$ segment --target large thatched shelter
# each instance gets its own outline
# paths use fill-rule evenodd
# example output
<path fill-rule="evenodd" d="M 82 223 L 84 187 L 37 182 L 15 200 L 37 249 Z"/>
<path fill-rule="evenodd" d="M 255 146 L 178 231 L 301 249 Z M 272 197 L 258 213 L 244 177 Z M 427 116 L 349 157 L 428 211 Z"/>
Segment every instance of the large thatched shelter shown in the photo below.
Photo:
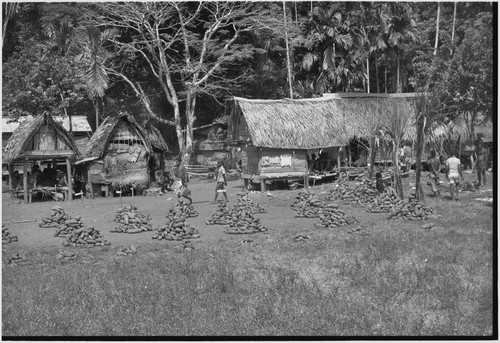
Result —
<path fill-rule="evenodd" d="M 75 159 L 80 157 L 80 153 L 75 143 L 68 133 L 61 124 L 55 121 L 49 113 L 45 112 L 44 114 L 34 118 L 33 120 L 26 121 L 17 128 L 14 131 L 3 149 L 3 158 L 9 166 L 9 173 L 13 176 L 13 169 L 15 164 L 23 164 L 23 193 L 25 202 L 28 202 L 28 163 L 47 160 L 51 160 L 55 168 L 58 162 L 65 161 L 67 171 L 68 195 L 67 200 L 71 200 L 72 196 L 72 163 Z M 11 185 L 14 178 L 10 177 Z"/>
<path fill-rule="evenodd" d="M 248 180 L 260 179 L 263 189 L 265 189 L 265 179 L 278 180 L 304 177 L 308 176 L 308 151 L 316 149 L 326 149 L 346 146 L 352 137 L 369 137 L 373 135 L 373 131 L 376 126 L 388 126 L 395 113 L 399 116 L 414 117 L 415 111 L 412 99 L 416 94 L 381 95 L 357 94 L 327 94 L 321 98 L 307 99 L 255 100 L 235 97 L 229 130 L 233 147 L 237 146 L 242 149 L 242 159 L 243 179 Z M 403 138 L 412 139 L 416 132 L 410 124 Z M 338 150 L 336 157 L 340 156 Z"/>
<path fill-rule="evenodd" d="M 91 138 L 88 145 L 83 162 L 88 162 L 88 180 L 92 186 L 92 195 L 95 191 L 94 186 L 101 187 L 109 185 L 115 187 L 128 186 L 133 183 L 140 188 L 147 187 L 150 177 L 149 162 L 155 151 L 162 151 L 168 148 L 159 131 L 155 129 L 146 131 L 129 113 L 122 113 L 117 116 L 107 117 L 99 127 Z M 154 134 L 151 138 L 148 132 Z"/>

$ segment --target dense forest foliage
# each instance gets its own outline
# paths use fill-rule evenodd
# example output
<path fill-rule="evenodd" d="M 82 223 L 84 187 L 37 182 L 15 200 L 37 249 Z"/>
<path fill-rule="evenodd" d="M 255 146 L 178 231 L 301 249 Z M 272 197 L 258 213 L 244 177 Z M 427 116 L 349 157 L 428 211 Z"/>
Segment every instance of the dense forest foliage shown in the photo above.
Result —
<path fill-rule="evenodd" d="M 496 4 L 487 2 L 230 2 L 188 2 L 62 3 L 25 2 L 21 3 L 3 3 L 2 108 L 4 116 L 38 115 L 47 110 L 56 115 L 86 115 L 94 128 L 107 116 L 126 109 L 143 123 L 176 128 L 179 146 L 191 149 L 192 127 L 202 125 L 226 114 L 225 101 L 231 96 L 265 99 L 318 97 L 327 92 L 359 92 L 384 93 L 428 91 L 438 93 L 441 99 L 439 110 L 444 121 L 452 121 L 465 117 L 472 121 L 492 118 L 494 69 L 493 30 L 496 23 Z"/>

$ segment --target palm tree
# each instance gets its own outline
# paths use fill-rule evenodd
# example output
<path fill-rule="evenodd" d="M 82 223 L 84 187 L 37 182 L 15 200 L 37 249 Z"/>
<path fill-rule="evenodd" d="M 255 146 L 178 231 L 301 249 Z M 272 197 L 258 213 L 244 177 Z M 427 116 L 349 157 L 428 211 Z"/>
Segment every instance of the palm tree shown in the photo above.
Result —
<path fill-rule="evenodd" d="M 362 34 L 359 29 L 351 25 L 348 19 L 348 14 L 342 4 L 336 3 L 322 3 L 312 9 L 311 20 L 312 28 L 305 44 L 310 51 L 303 56 L 302 68 L 313 75 L 313 83 L 317 93 L 322 93 L 326 91 L 332 91 L 352 89 L 365 79 L 364 70 L 364 64 L 369 52 L 353 48 L 362 44 Z"/>
<path fill-rule="evenodd" d="M 419 39 L 414 29 L 415 25 L 415 21 L 412 17 L 413 9 L 414 5 L 410 3 L 393 2 L 389 3 L 383 3 L 374 5 L 378 7 L 381 23 L 381 39 L 377 45 L 381 50 L 385 50 L 386 54 L 386 69 L 390 58 L 395 65 L 395 72 L 393 76 L 395 79 L 395 87 L 394 91 L 398 93 L 402 92 L 401 79 L 401 69 L 407 67 L 405 64 L 401 65 L 401 62 L 404 56 L 406 47 L 410 43 L 419 41 Z M 386 86 L 387 88 L 387 79 Z M 387 76 L 387 68 L 386 73 Z"/>
<path fill-rule="evenodd" d="M 119 35 L 118 30 L 114 29 L 107 29 L 101 32 L 97 27 L 91 25 L 77 32 L 70 48 L 70 55 L 85 65 L 85 72 L 83 76 L 86 86 L 88 94 L 92 101 L 95 109 L 96 123 L 97 128 L 99 125 L 99 101 L 104 95 L 105 91 L 109 85 L 109 81 L 108 72 L 106 66 L 106 61 L 113 56 L 104 46 L 107 42 Z"/>

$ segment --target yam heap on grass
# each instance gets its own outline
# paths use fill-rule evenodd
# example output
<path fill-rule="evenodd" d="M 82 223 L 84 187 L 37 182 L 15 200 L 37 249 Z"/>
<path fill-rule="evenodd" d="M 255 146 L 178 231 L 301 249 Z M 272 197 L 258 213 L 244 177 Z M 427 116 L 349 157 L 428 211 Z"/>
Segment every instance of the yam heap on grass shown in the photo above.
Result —
<path fill-rule="evenodd" d="M 228 234 L 250 234 L 260 232 L 264 232 L 269 229 L 260 224 L 260 218 L 257 218 L 253 215 L 250 207 L 247 207 L 246 202 L 238 202 L 233 208 L 231 212 L 231 217 L 228 225 L 224 228 L 224 232 Z"/>
<path fill-rule="evenodd" d="M 244 207 L 248 209 L 252 214 L 265 213 L 266 213 L 266 210 L 258 204 L 254 203 L 249 197 L 248 194 L 240 194 L 240 198 L 239 198 L 236 206 L 240 208 Z"/>
<path fill-rule="evenodd" d="M 389 213 L 395 207 L 401 206 L 404 204 L 404 200 L 400 198 L 394 188 L 390 187 L 387 187 L 384 192 L 375 197 L 368 206 L 367 211 L 373 213 Z"/>
<path fill-rule="evenodd" d="M 326 228 L 339 227 L 353 224 L 358 222 L 355 217 L 346 217 L 344 211 L 340 209 L 338 205 L 334 203 L 327 204 L 321 201 L 314 193 L 306 192 L 300 192 L 296 198 L 296 202 L 291 206 L 297 211 L 297 217 L 315 218 L 319 218 L 319 223 L 315 224 L 315 227 L 324 227 Z"/>
<path fill-rule="evenodd" d="M 353 204 L 365 204 L 373 201 L 373 200 L 378 194 L 377 190 L 365 182 L 357 184 L 354 188 L 345 183 L 335 184 L 330 190 L 330 192 L 325 199 L 329 200 L 340 200 L 349 202 Z"/>
<path fill-rule="evenodd" d="M 337 205 L 332 204 L 328 204 L 320 210 L 318 212 L 319 219 L 319 223 L 315 224 L 315 227 L 331 228 L 336 227 L 340 227 L 354 224 L 355 223 L 359 223 L 355 217 L 346 217 L 344 211 L 340 209 Z"/>
<path fill-rule="evenodd" d="M 308 192 L 299 192 L 296 198 L 295 202 L 292 206 L 297 212 L 296 217 L 301 217 L 314 218 L 318 217 L 318 213 L 326 204 L 318 198 L 316 194 Z"/>
<path fill-rule="evenodd" d="M 110 245 L 111 243 L 105 239 L 99 231 L 92 227 L 83 227 L 74 231 L 67 235 L 63 244 L 65 246 L 83 246 L 85 247 Z"/>
<path fill-rule="evenodd" d="M 120 224 L 120 226 L 110 230 L 110 232 L 119 233 L 126 233 L 130 234 L 153 230 L 151 223 L 150 224 L 151 219 L 149 215 L 146 216 L 136 209 L 138 208 L 132 205 L 129 207 L 126 206 L 118 210 L 114 221 Z"/>
<path fill-rule="evenodd" d="M 55 206 L 50 210 L 52 210 L 49 216 L 50 217 L 42 218 L 41 217 L 42 223 L 39 224 L 39 227 L 44 228 L 50 228 L 57 227 L 65 221 L 71 218 L 65 213 L 64 209 L 59 206 Z"/>
<path fill-rule="evenodd" d="M 71 234 L 75 231 L 83 228 L 84 226 L 80 216 L 76 216 L 75 218 L 67 217 L 69 218 L 65 220 L 59 224 L 54 235 L 56 237 L 65 237 Z"/>
<path fill-rule="evenodd" d="M 393 210 L 389 213 L 388 219 L 392 219 L 399 218 L 409 220 L 424 220 L 436 214 L 434 210 L 414 198 L 408 198 L 400 205 L 395 206 Z"/>
<path fill-rule="evenodd" d="M 182 240 L 198 238 L 200 237 L 198 230 L 191 224 L 186 223 L 186 219 L 192 211 L 191 207 L 186 204 L 177 204 L 174 208 L 169 210 L 166 217 L 166 221 L 165 225 L 157 229 L 153 234 L 152 238 L 160 240 L 164 239 L 167 240 L 174 240 L 178 241 Z"/>
<path fill-rule="evenodd" d="M 3 223 L 2 226 L 2 244 L 7 244 L 12 242 L 16 242 L 18 241 L 18 237 L 15 235 L 11 234 L 8 228 Z"/>
<path fill-rule="evenodd" d="M 24 264 L 28 263 L 28 262 L 27 258 L 22 256 L 18 253 L 15 253 L 14 255 L 7 259 L 7 264 L 12 265 Z"/>
<path fill-rule="evenodd" d="M 234 209 L 230 209 L 224 201 L 220 201 L 222 202 L 218 202 L 218 206 L 216 212 L 212 215 L 211 219 L 208 220 L 204 223 L 207 225 L 228 225 L 231 221 L 233 210 Z"/>

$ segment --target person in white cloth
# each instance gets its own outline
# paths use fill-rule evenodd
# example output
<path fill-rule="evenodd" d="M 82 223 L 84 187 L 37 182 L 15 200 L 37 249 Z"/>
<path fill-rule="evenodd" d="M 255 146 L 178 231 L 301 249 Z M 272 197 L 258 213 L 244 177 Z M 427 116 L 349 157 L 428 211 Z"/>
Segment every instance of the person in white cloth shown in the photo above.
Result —
<path fill-rule="evenodd" d="M 449 182 L 451 199 L 458 201 L 458 193 L 459 189 L 460 179 L 463 181 L 464 178 L 462 172 L 461 163 L 459 159 L 455 157 L 453 152 L 450 157 L 446 160 L 446 177 Z"/>
<path fill-rule="evenodd" d="M 213 203 L 216 203 L 218 196 L 219 190 L 222 190 L 227 203 L 229 201 L 228 198 L 227 194 L 225 190 L 225 186 L 227 186 L 226 172 L 224 167 L 222 161 L 218 161 L 217 164 L 217 168 L 215 176 L 215 178 L 217 182 L 215 191 L 215 195 Z"/>

